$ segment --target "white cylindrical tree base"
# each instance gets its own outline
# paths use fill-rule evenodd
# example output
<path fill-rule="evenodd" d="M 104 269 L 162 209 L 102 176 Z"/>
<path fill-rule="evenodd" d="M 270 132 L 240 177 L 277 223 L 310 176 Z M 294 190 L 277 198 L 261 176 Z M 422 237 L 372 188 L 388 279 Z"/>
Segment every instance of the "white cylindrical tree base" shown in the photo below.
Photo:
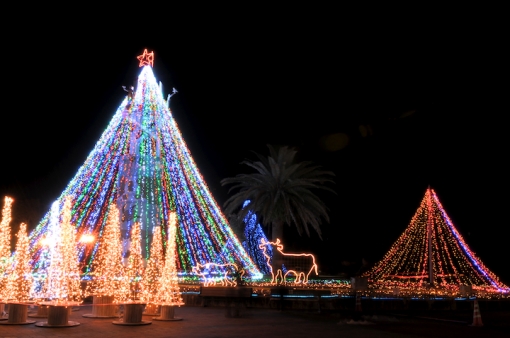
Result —
<path fill-rule="evenodd" d="M 159 316 L 160 314 L 160 305 L 152 304 L 148 303 L 150 304 L 147 304 L 143 313 L 143 315 L 152 316 Z"/>
<path fill-rule="evenodd" d="M 182 320 L 182 318 L 173 316 L 175 315 L 175 306 L 171 305 L 161 305 L 161 313 L 159 317 L 156 317 L 152 318 L 155 320 L 162 321 L 177 321 Z"/>
<path fill-rule="evenodd" d="M 19 325 L 30 324 L 35 323 L 35 321 L 27 320 L 28 314 L 28 308 L 29 304 L 19 303 L 8 303 L 8 317 L 6 321 L 1 321 L 0 324 L 7 325 L 11 324 L 15 325 Z"/>
<path fill-rule="evenodd" d="M 28 317 L 39 318 L 47 318 L 48 316 L 48 309 L 49 307 L 45 305 L 38 304 L 37 307 L 37 312 L 34 314 L 29 314 Z"/>
<path fill-rule="evenodd" d="M 123 319 L 122 317 L 120 321 L 114 321 L 113 324 L 120 325 L 144 325 L 151 324 L 151 321 L 142 321 L 142 317 L 145 304 L 139 303 L 127 303 L 123 305 L 124 309 Z"/>
<path fill-rule="evenodd" d="M 118 305 L 113 303 L 114 299 L 114 296 L 93 296 L 92 314 L 84 314 L 83 317 L 92 318 L 114 318 L 119 317 L 118 312 Z"/>
<path fill-rule="evenodd" d="M 63 303 L 61 304 L 44 304 L 48 306 L 48 318 L 47 322 L 38 322 L 34 325 L 41 327 L 65 327 L 76 326 L 80 325 L 80 323 L 68 320 L 69 316 L 72 311 L 72 306 L 76 304 L 72 303 L 67 304 Z"/>
<path fill-rule="evenodd" d="M 0 304 L 0 320 L 7 320 L 7 317 L 5 315 L 5 304 L 1 303 Z"/>

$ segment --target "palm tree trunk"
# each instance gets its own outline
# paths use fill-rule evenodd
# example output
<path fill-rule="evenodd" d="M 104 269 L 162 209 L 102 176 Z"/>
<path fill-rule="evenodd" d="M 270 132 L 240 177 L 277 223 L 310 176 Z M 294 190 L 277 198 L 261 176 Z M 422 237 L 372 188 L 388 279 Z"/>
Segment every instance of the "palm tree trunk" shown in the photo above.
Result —
<path fill-rule="evenodd" d="M 274 222 L 272 225 L 271 238 L 272 236 L 272 242 L 276 242 L 278 238 L 282 243 L 283 241 L 283 222 L 279 221 L 278 222 Z M 277 250 L 276 251 L 276 247 L 273 247 L 273 251 L 272 268 L 274 274 L 276 275 L 277 271 L 282 268 L 283 261 L 283 257 L 281 253 Z"/>

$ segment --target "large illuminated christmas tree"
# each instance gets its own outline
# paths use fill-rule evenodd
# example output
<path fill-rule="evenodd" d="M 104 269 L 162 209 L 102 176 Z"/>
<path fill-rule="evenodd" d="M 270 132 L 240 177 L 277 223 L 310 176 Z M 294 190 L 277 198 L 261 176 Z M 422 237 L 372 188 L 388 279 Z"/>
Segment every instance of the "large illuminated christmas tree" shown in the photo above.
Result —
<path fill-rule="evenodd" d="M 226 218 L 218 206 L 194 161 L 169 108 L 170 94 L 165 99 L 161 86 L 157 83 L 152 70 L 154 54 L 146 51 L 138 58 L 141 69 L 136 86 L 125 88 L 127 95 L 115 113 L 108 126 L 83 164 L 64 190 L 59 200 L 66 196 L 72 196 L 72 220 L 80 236 L 89 233 L 99 239 L 106 224 L 106 215 L 111 205 L 117 205 L 121 214 L 121 234 L 123 242 L 123 257 L 127 259 L 133 225 L 138 223 L 140 227 L 142 256 L 146 261 L 149 257 L 154 227 L 168 225 L 170 211 L 176 211 L 178 226 L 176 237 L 177 250 L 176 267 L 182 273 L 191 272 L 194 266 L 211 262 L 222 264 L 234 263 L 244 268 L 250 278 L 260 278 L 261 274 L 233 232 Z M 45 263 L 44 249 L 38 244 L 47 232 L 51 219 L 48 212 L 30 235 L 32 261 L 37 272 Z M 85 274 L 89 274 L 98 249 L 97 241 L 94 245 L 78 244 L 78 254 Z"/>
<path fill-rule="evenodd" d="M 464 285 L 471 286 L 475 289 L 497 292 L 510 292 L 509 287 L 500 282 L 497 276 L 487 268 L 469 247 L 450 219 L 440 202 L 434 190 L 428 187 L 422 200 L 408 227 L 392 246 L 383 258 L 369 271 L 364 274 L 374 286 L 389 287 L 442 287 L 449 288 Z"/>

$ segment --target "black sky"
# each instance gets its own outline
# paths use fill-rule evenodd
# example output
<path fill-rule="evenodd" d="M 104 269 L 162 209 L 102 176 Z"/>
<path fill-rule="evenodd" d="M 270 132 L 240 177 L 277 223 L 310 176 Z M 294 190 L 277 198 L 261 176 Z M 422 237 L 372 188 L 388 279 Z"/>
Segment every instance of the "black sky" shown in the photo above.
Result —
<path fill-rule="evenodd" d="M 219 180 L 247 171 L 239 162 L 252 157 L 251 150 L 266 153 L 266 144 L 285 144 L 299 148 L 299 159 L 311 160 L 336 174 L 335 195 L 323 195 L 332 216 L 330 224 L 324 224 L 322 242 L 315 233 L 309 239 L 289 232 L 288 249 L 315 251 L 327 274 L 342 270 L 341 260 L 361 264 L 361 260 L 378 261 L 407 226 L 429 185 L 434 188 L 450 217 L 474 252 L 506 283 L 510 283 L 506 232 L 508 196 L 507 121 L 508 65 L 495 33 L 475 21 L 457 22 L 438 16 L 418 18 L 414 12 L 402 17 L 381 16 L 339 8 L 312 7 L 293 8 L 202 8 L 195 12 L 174 10 L 164 14 L 154 8 L 111 16 L 92 11 L 89 16 L 19 16 L 18 25 L 1 27 L 9 33 L 2 43 L 3 76 L 1 133 L 2 155 L 0 194 L 15 197 L 15 223 L 26 220 L 33 228 L 68 183 L 93 148 L 125 95 L 121 85 L 131 85 L 140 73 L 136 57 L 146 48 L 155 52 L 154 72 L 167 94 L 174 87 L 179 91 L 172 99 L 171 108 L 191 152 L 220 206 L 229 195 Z M 330 135 L 349 138 L 342 149 L 326 149 L 324 141 Z"/>

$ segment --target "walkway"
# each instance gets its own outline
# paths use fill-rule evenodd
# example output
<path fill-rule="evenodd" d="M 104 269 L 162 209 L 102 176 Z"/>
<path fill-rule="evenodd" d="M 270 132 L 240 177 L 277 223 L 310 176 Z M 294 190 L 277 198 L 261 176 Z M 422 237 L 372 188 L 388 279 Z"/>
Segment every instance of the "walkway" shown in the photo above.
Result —
<path fill-rule="evenodd" d="M 71 313 L 69 320 L 79 322 L 80 326 L 56 328 L 37 327 L 33 324 L 25 325 L 0 325 L 0 338 L 57 337 L 72 337 L 95 338 L 110 337 L 114 338 L 137 337 L 155 337 L 209 338 L 230 337 L 255 338 L 266 337 L 318 338 L 325 337 L 388 338 L 427 337 L 442 338 L 461 337 L 466 338 L 473 337 L 490 338 L 509 337 L 509 327 L 497 327 L 493 326 L 473 327 L 457 322 L 445 322 L 414 318 L 387 316 L 374 316 L 362 318 L 355 321 L 346 314 L 336 313 L 321 313 L 306 311 L 279 311 L 274 309 L 244 308 L 239 318 L 227 317 L 224 309 L 220 307 L 183 306 L 175 309 L 175 316 L 184 318 L 180 321 L 152 321 L 150 325 L 133 326 L 113 325 L 111 319 L 96 319 L 83 317 L 83 314 L 91 313 L 91 305 L 84 305 Z M 39 321 L 45 321 L 44 318 L 30 318 Z M 510 312 L 502 315 L 507 316 L 510 323 Z M 144 321 L 152 318 L 144 315 Z"/>

